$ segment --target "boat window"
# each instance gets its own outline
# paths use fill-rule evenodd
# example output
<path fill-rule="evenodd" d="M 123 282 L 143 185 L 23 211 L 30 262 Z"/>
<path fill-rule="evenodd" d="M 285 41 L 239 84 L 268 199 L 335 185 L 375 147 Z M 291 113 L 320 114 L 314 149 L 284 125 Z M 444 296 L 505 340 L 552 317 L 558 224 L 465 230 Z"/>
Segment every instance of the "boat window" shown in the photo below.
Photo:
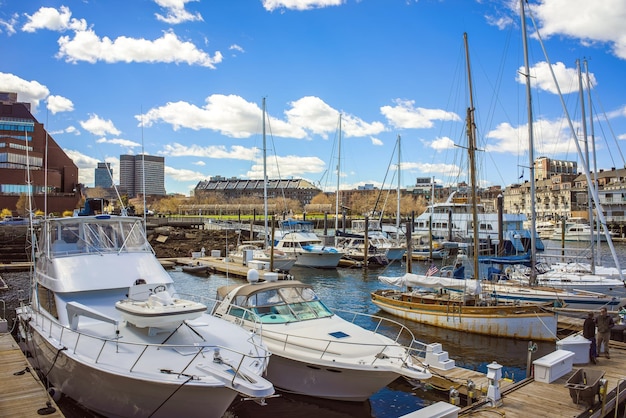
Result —
<path fill-rule="evenodd" d="M 251 295 L 244 306 L 248 307 L 256 313 L 264 323 L 282 323 L 333 316 L 332 312 L 319 300 L 312 289 L 308 288 L 301 288 L 291 287 L 289 288 L 273 289 Z"/>

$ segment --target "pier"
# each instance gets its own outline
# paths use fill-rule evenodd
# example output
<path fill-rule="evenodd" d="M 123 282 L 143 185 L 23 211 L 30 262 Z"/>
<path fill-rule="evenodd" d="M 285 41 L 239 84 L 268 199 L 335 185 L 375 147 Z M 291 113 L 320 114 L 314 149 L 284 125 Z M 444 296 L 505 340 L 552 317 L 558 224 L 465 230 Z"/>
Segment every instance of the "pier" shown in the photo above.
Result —
<path fill-rule="evenodd" d="M 596 364 L 574 364 L 572 370 L 550 383 L 539 382 L 531 376 L 518 382 L 513 382 L 508 379 L 501 379 L 499 383 L 501 398 L 495 405 L 486 397 L 488 382 L 487 375 L 458 367 L 445 371 L 437 371 L 426 383 L 445 391 L 454 388 L 461 395 L 456 400 L 452 399 L 448 401 L 460 408 L 458 412 L 458 417 L 482 417 L 505 416 L 509 418 L 546 417 L 564 417 L 595 418 L 621 416 L 615 414 L 616 405 L 622 409 L 626 396 L 626 343 L 611 341 L 610 346 L 611 358 L 599 357 Z M 606 386 L 599 385 L 597 389 L 585 389 L 593 391 L 583 394 L 567 386 L 568 380 L 576 378 L 575 374 L 582 369 L 589 376 L 602 376 L 606 381 Z M 469 399 L 467 383 L 470 379 L 474 384 L 475 399 Z M 427 411 L 419 410 L 405 417 L 427 417 Z"/>
<path fill-rule="evenodd" d="M 7 418 L 15 417 L 23 418 L 44 416 L 58 418 L 65 417 L 48 393 L 34 370 L 11 335 L 5 333 L 0 335 L 0 416 Z"/>

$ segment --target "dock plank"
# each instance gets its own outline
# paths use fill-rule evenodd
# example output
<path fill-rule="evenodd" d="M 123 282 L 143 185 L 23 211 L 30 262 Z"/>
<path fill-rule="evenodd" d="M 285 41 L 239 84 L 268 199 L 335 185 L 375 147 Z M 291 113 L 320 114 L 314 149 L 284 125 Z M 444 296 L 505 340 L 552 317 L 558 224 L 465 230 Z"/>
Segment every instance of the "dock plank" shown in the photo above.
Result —
<path fill-rule="evenodd" d="M 40 417 L 38 410 L 46 408 L 49 402 L 56 411 L 45 415 L 49 417 L 60 418 L 64 417 L 59 408 L 48 395 L 46 390 L 17 344 L 10 334 L 0 334 L 0 416 L 5 418 L 20 417 Z M 26 369 L 28 367 L 30 371 L 20 374 L 14 374 Z"/>

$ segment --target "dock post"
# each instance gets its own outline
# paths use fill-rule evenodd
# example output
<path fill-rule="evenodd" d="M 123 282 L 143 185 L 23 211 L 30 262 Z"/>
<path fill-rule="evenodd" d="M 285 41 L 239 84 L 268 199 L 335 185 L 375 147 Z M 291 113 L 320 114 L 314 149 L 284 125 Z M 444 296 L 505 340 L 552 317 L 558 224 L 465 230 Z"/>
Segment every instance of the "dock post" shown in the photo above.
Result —
<path fill-rule="evenodd" d="M 488 365 L 488 371 L 487 376 L 489 384 L 487 395 L 487 398 L 491 406 L 494 407 L 500 406 L 502 402 L 499 387 L 499 383 L 502 377 L 502 365 L 500 365 L 495 361 Z"/>

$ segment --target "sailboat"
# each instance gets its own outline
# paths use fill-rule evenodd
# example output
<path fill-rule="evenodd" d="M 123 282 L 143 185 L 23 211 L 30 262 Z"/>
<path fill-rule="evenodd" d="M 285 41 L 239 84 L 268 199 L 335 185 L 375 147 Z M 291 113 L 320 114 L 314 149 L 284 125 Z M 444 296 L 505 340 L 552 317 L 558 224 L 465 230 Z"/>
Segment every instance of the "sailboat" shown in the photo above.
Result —
<path fill-rule="evenodd" d="M 263 175 L 264 181 L 263 185 L 264 215 L 264 234 L 263 249 L 251 243 L 245 243 L 239 246 L 235 252 L 229 254 L 229 258 L 238 263 L 246 266 L 250 260 L 258 261 L 266 265 L 268 270 L 273 271 L 288 272 L 295 264 L 297 260 L 296 255 L 275 249 L 273 239 L 269 234 L 268 218 L 267 173 L 266 136 L 266 101 L 263 97 L 262 104 L 262 112 L 263 162 Z"/>
<path fill-rule="evenodd" d="M 478 278 L 479 266 L 478 257 L 479 239 L 478 234 L 474 234 L 473 239 L 474 248 L 473 263 L 474 279 L 465 279 L 465 267 L 460 261 L 450 273 L 450 277 L 444 277 L 448 282 L 448 287 L 436 284 L 422 285 L 417 283 L 430 280 L 434 269 L 423 275 L 416 275 L 409 273 L 397 280 L 399 286 L 404 286 L 407 290 L 381 289 L 371 293 L 371 301 L 383 311 L 393 315 L 418 322 L 443 328 L 493 336 L 514 338 L 552 341 L 556 339 L 557 320 L 555 314 L 546 310 L 543 305 L 516 301 L 506 301 L 482 292 Z M 474 225 L 478 225 L 478 215 L 476 205 L 476 174 L 474 156 L 476 145 L 472 88 L 467 34 L 464 35 L 470 103 L 467 113 L 468 148 L 473 206 L 472 214 Z M 450 291 L 450 283 L 455 283 L 462 291 Z"/>

